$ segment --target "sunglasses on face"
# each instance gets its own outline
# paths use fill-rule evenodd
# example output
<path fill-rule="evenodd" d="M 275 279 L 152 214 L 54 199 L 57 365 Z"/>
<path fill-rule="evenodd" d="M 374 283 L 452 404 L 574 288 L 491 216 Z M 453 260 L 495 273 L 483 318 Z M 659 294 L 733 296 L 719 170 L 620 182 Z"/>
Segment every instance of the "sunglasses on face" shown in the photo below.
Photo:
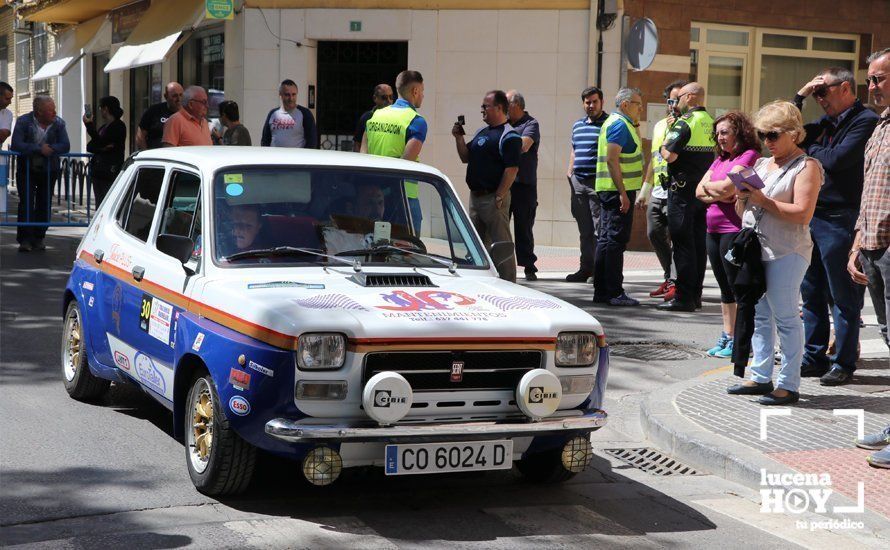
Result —
<path fill-rule="evenodd" d="M 379 97 L 381 99 L 391 100 L 393 99 L 393 95 L 380 95 L 376 96 Z"/>
<path fill-rule="evenodd" d="M 866 85 L 870 85 L 877 86 L 886 79 L 888 73 L 878 73 L 880 74 L 870 75 L 865 78 Z"/>
<path fill-rule="evenodd" d="M 758 138 L 762 141 L 776 141 L 785 131 L 773 131 L 765 132 L 757 131 Z"/>
<path fill-rule="evenodd" d="M 189 100 L 192 102 L 200 103 L 199 104 L 206 106 L 208 105 L 208 101 L 206 100 L 194 99 Z"/>
<path fill-rule="evenodd" d="M 814 90 L 812 95 L 817 98 L 821 98 L 826 96 L 830 88 L 838 86 L 843 83 L 843 81 L 839 81 L 819 87 Z"/>
<path fill-rule="evenodd" d="M 494 107 L 494 105 L 481 105 L 481 107 L 480 107 L 483 111 Z"/>

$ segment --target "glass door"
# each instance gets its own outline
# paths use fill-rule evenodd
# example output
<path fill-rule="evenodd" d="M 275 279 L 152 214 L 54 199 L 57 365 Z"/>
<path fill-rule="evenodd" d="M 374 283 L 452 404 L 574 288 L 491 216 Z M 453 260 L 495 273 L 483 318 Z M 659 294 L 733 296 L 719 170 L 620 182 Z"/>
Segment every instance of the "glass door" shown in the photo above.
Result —
<path fill-rule="evenodd" d="M 709 52 L 704 54 L 698 64 L 699 72 L 699 80 L 706 88 L 706 105 L 710 113 L 716 118 L 730 110 L 748 110 L 745 99 L 745 88 L 747 81 L 746 60 L 748 55 L 719 52 Z"/>
<path fill-rule="evenodd" d="M 161 75 L 161 63 L 152 65 L 135 68 L 130 70 L 130 112 L 129 117 L 130 153 L 135 152 L 135 136 L 138 125 L 143 113 L 152 105 L 161 102 L 163 98 L 163 85 Z"/>

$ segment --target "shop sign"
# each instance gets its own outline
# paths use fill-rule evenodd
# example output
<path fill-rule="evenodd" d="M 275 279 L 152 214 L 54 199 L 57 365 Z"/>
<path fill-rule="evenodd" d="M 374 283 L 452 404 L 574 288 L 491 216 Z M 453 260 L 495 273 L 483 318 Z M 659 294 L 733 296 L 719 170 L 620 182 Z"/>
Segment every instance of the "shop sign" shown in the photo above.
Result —
<path fill-rule="evenodd" d="M 233 0 L 205 0 L 205 19 L 228 20 L 232 20 L 234 17 L 234 9 Z"/>

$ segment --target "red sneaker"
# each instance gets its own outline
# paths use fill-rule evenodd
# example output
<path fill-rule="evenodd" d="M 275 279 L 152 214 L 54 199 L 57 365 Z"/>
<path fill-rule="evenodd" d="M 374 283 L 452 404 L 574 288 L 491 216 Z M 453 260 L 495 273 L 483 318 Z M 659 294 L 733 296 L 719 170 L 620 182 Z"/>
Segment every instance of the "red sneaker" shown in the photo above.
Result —
<path fill-rule="evenodd" d="M 649 293 L 649 296 L 653 298 L 658 297 L 664 296 L 669 287 L 671 287 L 673 284 L 671 280 L 665 280 L 657 289 Z"/>
<path fill-rule="evenodd" d="M 671 282 L 663 296 L 664 300 L 667 301 L 673 300 L 676 296 L 676 286 Z"/>

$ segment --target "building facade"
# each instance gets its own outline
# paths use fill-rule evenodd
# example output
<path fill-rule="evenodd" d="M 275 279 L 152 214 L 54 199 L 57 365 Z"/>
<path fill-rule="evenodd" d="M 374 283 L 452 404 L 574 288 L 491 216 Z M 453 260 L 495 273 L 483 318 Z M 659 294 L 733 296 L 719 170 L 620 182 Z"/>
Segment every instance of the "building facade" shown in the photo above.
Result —
<path fill-rule="evenodd" d="M 538 217 L 534 233 L 538 245 L 577 246 L 577 228 L 570 214 L 569 187 L 565 180 L 572 123 L 583 115 L 579 91 L 594 83 L 605 91 L 607 109 L 612 111 L 614 94 L 622 84 L 642 88 L 645 104 L 640 133 L 645 138 L 664 110 L 661 88 L 675 78 L 698 78 L 708 90 L 708 107 L 715 112 L 736 107 L 749 111 L 770 100 L 790 96 L 822 66 L 843 64 L 864 75 L 864 57 L 872 50 L 890 44 L 890 16 L 886 0 L 867 0 L 840 3 L 809 0 L 778 4 L 757 0 L 735 2 L 728 0 L 480 0 L 254 0 L 244 5 L 236 1 L 232 20 L 206 19 L 203 0 L 41 0 L 18 7 L 18 16 L 33 25 L 52 23 L 46 60 L 65 70 L 47 80 L 68 125 L 82 117 L 83 105 L 108 94 L 121 98 L 131 136 L 144 108 L 160 100 L 164 83 L 171 80 L 202 85 L 210 91 L 211 109 L 224 97 L 240 103 L 242 120 L 257 141 L 267 112 L 278 103 L 277 86 L 286 77 L 299 83 L 299 102 L 315 112 L 324 148 L 350 150 L 355 120 L 369 107 L 374 84 L 393 81 L 397 72 L 408 67 L 424 74 L 426 95 L 421 111 L 431 129 L 420 160 L 447 173 L 466 200 L 468 194 L 450 130 L 458 115 L 466 116 L 468 131 L 482 124 L 478 106 L 487 90 L 516 88 L 525 95 L 528 111 L 540 121 Z M 623 38 L 634 21 L 646 17 L 656 22 L 660 44 L 652 66 L 637 73 L 623 59 Z M 631 248 L 647 248 L 644 216 L 638 216 Z M 72 131 L 72 150 L 83 150 L 86 136 Z M 10 36 L 5 13 L 0 14 L 0 33 Z M 34 59 L 31 37 L 32 72 L 40 70 Z"/>

